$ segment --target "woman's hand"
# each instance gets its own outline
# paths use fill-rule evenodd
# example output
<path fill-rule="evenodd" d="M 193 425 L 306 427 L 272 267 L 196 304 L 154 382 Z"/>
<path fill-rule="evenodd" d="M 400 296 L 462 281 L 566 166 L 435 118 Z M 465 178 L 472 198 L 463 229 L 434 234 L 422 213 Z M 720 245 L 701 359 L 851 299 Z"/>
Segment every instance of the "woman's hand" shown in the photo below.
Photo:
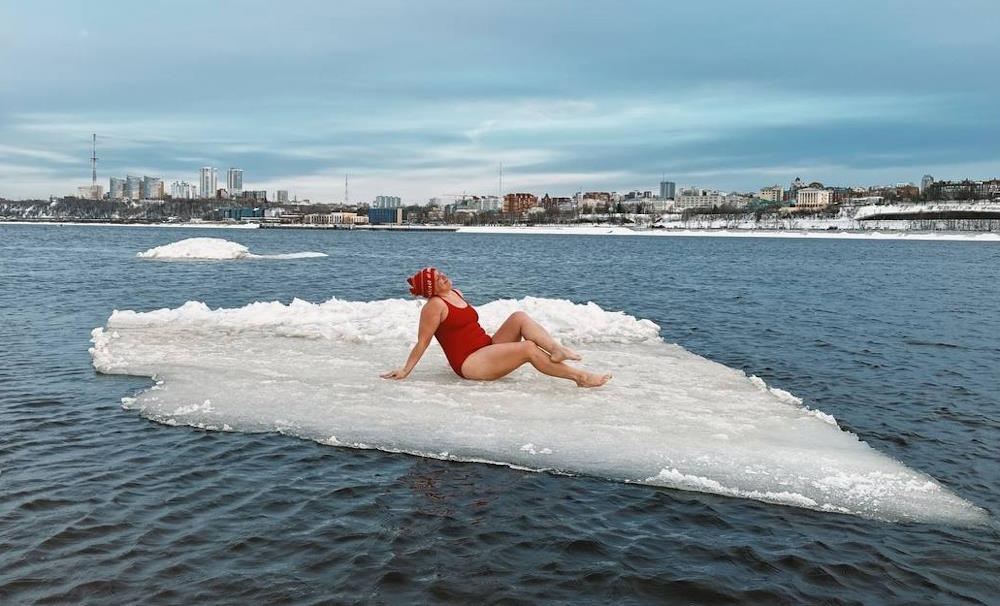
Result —
<path fill-rule="evenodd" d="M 412 348 L 403 368 L 397 369 L 381 374 L 380 377 L 384 379 L 402 380 L 408 376 L 419 360 L 428 346 L 432 337 L 447 311 L 447 305 L 439 298 L 433 298 L 424 305 L 421 312 L 417 343 Z"/>

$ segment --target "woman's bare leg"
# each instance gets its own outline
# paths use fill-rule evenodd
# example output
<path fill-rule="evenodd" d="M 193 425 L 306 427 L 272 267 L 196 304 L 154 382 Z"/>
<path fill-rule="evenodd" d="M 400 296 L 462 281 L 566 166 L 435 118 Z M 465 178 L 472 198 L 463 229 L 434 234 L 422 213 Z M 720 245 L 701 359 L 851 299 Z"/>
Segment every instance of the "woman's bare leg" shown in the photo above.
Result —
<path fill-rule="evenodd" d="M 553 339 L 546 330 L 526 313 L 522 311 L 517 311 L 510 315 L 492 337 L 494 343 L 503 343 L 516 342 L 523 339 L 533 341 L 550 355 L 551 361 L 557 363 L 566 360 L 580 360 L 581 356 L 575 352 L 563 346 Z"/>
<path fill-rule="evenodd" d="M 505 376 L 525 363 L 531 363 L 538 371 L 550 376 L 572 380 L 582 387 L 596 387 L 604 384 L 611 378 L 610 374 L 602 376 L 575 368 L 560 362 L 555 362 L 531 340 L 517 342 L 497 343 L 481 348 L 470 355 L 462 365 L 462 373 L 467 379 L 482 380 L 494 380 Z"/>

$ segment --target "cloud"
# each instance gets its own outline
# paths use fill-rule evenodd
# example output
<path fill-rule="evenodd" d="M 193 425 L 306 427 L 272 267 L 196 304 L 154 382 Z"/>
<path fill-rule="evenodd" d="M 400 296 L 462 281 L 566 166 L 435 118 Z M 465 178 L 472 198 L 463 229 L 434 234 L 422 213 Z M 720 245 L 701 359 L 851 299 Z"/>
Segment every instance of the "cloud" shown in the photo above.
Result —
<path fill-rule="evenodd" d="M 969 2 L 945 10 L 926 0 L 808 4 L 785 0 L 748 4 L 633 2 L 626 11 L 614 2 L 512 1 L 502 4 L 372 0 L 362 5 L 299 0 L 288 6 L 248 0 L 235 12 L 226 4 L 180 0 L 172 3 L 140 3 L 125 12 L 113 3 L 0 3 L 0 99 L 0 159 L 46 169 L 31 179 L 36 197 L 65 192 L 65 182 L 89 182 L 90 133 L 97 133 L 100 177 L 142 169 L 165 178 L 196 179 L 199 166 L 243 167 L 247 183 L 306 188 L 318 199 L 342 198 L 342 174 L 351 173 L 359 199 L 391 191 L 412 199 L 445 190 L 490 190 L 499 161 L 507 167 L 511 187 L 650 189 L 662 172 L 711 187 L 748 189 L 781 177 L 780 170 L 820 171 L 851 182 L 895 168 L 903 181 L 934 167 L 990 166 L 1000 134 L 1000 83 L 982 75 L 1000 51 L 1000 38 L 987 34 L 1000 12 L 998 2 Z M 222 23 L 229 32 L 266 32 L 266 36 L 219 36 Z"/>
<path fill-rule="evenodd" d="M 67 154 L 54 151 L 25 148 L 10 145 L 0 144 L 0 157 L 9 157 L 16 156 L 33 159 L 42 160 L 53 163 L 70 164 L 75 164 L 80 162 L 80 158 L 75 158 Z"/>

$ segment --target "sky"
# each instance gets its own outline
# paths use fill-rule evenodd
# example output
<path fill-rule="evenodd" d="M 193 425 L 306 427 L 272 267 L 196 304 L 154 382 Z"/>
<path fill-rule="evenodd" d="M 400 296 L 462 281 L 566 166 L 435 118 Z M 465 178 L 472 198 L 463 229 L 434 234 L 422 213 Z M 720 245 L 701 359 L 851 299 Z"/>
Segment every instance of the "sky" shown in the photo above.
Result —
<path fill-rule="evenodd" d="M 109 176 L 148 175 L 197 183 L 199 167 L 210 166 L 244 169 L 244 189 L 281 189 L 316 202 L 342 202 L 348 175 L 350 202 L 366 202 L 378 195 L 396 195 L 413 204 L 438 196 L 499 193 L 499 165 L 503 164 L 503 192 L 522 191 L 563 196 L 578 191 L 657 190 L 660 179 L 726 191 L 751 191 L 800 178 L 833 186 L 918 182 L 926 172 L 938 179 L 1000 178 L 1000 3 L 995 0 L 836 0 L 705 0 L 685 2 L 622 0 L 386 1 L 147 1 L 143 2 L 6 0 L 0 1 L 0 197 L 19 199 L 71 194 L 90 181 L 91 132 L 98 134 L 98 180 L 107 189 Z"/>

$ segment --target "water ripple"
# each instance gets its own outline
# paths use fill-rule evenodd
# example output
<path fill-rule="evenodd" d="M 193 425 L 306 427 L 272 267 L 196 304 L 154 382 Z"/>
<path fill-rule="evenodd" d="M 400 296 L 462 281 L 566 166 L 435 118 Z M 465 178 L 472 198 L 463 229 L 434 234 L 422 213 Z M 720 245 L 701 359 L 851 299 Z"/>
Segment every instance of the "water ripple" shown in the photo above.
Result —
<path fill-rule="evenodd" d="M 950 489 L 995 513 L 1000 509 L 1000 375 L 1000 271 L 984 248 L 958 243 L 785 242 L 521 237 L 269 232 L 240 234 L 250 249 L 337 251 L 304 271 L 277 262 L 274 267 L 166 267 L 135 263 L 134 253 L 192 234 L 135 229 L 0 227 L 0 337 L 6 345 L 0 352 L 0 604 L 109 603 L 577 603 L 860 604 L 880 603 L 993 604 L 1000 593 L 1000 532 L 993 526 L 974 530 L 932 525 L 896 525 L 722 497 L 316 445 L 280 435 L 215 433 L 160 426 L 121 409 L 118 399 L 148 386 L 148 380 L 95 376 L 85 350 L 90 332 L 115 308 L 175 307 L 190 298 L 232 307 L 258 300 L 359 298 L 343 284 L 314 277 L 354 275 L 368 300 L 398 295 L 396 269 L 427 257 L 470 284 L 465 293 L 475 299 L 570 296 L 659 321 L 667 338 L 696 353 L 749 372 L 805 398 L 877 448 L 940 479 Z M 978 289 L 946 289 L 942 285 L 974 283 Z M 512 285 L 516 273 L 532 278 Z"/>

